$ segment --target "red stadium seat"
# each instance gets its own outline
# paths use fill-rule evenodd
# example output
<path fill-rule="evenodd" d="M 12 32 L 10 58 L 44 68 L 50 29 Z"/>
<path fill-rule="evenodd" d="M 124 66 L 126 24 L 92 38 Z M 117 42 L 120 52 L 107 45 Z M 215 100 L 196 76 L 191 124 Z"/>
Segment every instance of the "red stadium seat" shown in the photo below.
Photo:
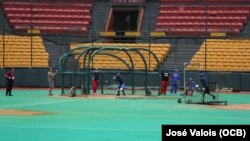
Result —
<path fill-rule="evenodd" d="M 91 21 L 91 15 L 93 4 L 92 6 L 91 0 L 87 3 L 66 3 L 68 4 L 59 3 L 49 4 L 39 0 L 32 3 L 32 9 L 30 3 L 20 2 L 14 2 L 16 1 L 10 2 L 6 1 L 4 4 L 4 9 L 10 24 L 12 26 L 19 31 L 22 30 L 26 30 L 32 28 L 40 29 L 40 33 L 70 33 L 70 31 L 78 32 L 82 32 L 82 31 L 86 32 L 90 25 Z M 76 2 L 80 2 L 82 1 L 73 0 Z M 32 25 L 33 27 L 29 26 Z M 60 0 L 63 1 L 65 0 Z"/>
<path fill-rule="evenodd" d="M 182 6 L 178 5 L 164 5 L 164 3 L 169 4 L 192 3 L 192 0 L 161 0 L 162 4 L 160 7 L 156 25 L 156 31 L 164 31 L 169 33 L 167 34 L 180 35 L 195 35 L 200 34 L 204 35 L 206 31 L 207 32 L 225 32 L 229 34 L 232 34 L 236 35 L 242 30 L 248 19 L 250 10 L 250 7 L 242 6 L 226 6 L 228 5 L 223 6 L 214 4 L 207 7 L 198 5 L 197 6 L 193 5 L 189 6 L 189 5 Z M 234 3 L 238 2 L 237 0 L 230 0 L 230 2 Z M 199 3 L 207 2 L 211 2 L 213 1 L 208 1 L 204 0 Z M 239 2 L 245 2 L 247 2 L 243 0 Z M 214 0 L 214 2 L 219 0 Z"/>

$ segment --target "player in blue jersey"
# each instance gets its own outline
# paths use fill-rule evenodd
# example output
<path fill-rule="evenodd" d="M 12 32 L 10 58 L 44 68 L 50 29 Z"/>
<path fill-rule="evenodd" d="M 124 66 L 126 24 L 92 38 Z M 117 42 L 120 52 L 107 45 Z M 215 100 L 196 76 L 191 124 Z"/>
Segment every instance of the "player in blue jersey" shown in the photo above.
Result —
<path fill-rule="evenodd" d="M 171 89 L 170 94 L 174 94 L 172 93 L 176 94 L 178 89 L 178 87 L 180 83 L 180 73 L 179 75 L 178 70 L 174 70 L 176 71 L 172 74 L 170 82 L 171 86 Z"/>
<path fill-rule="evenodd" d="M 122 92 L 125 97 L 125 94 L 124 89 L 125 85 L 120 75 L 120 73 L 117 73 L 113 78 L 113 80 L 117 81 L 118 83 L 119 81 L 118 91 L 117 96 L 120 96 L 120 91 L 122 91 Z"/>
<path fill-rule="evenodd" d="M 214 101 L 215 100 L 215 96 L 210 93 L 210 89 L 209 88 L 207 79 L 205 75 L 203 74 L 205 73 L 200 73 L 200 80 L 202 88 L 206 89 L 203 91 L 203 97 L 202 101 L 204 102 L 205 96 L 205 94 L 207 94 L 213 97 Z"/>

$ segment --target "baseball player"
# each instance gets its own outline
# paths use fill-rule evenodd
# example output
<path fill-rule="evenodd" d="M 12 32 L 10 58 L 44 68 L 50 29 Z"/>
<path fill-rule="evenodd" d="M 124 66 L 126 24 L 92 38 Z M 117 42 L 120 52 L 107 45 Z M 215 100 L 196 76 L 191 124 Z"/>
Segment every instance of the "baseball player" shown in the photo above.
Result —
<path fill-rule="evenodd" d="M 117 73 L 113 78 L 113 80 L 117 81 L 118 83 L 119 81 L 118 91 L 117 96 L 120 96 L 120 91 L 122 91 L 122 92 L 125 97 L 125 94 L 124 89 L 125 85 L 120 75 L 120 73 Z"/>

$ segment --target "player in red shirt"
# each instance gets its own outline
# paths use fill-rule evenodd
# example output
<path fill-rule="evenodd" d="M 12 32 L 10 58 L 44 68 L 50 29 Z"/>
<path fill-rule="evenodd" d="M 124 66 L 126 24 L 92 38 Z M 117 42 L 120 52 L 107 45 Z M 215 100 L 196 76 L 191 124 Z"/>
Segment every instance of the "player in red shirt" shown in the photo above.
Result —
<path fill-rule="evenodd" d="M 98 88 L 99 82 L 99 72 L 97 67 L 93 73 L 92 80 L 92 84 L 93 94 L 96 94 Z"/>
<path fill-rule="evenodd" d="M 167 88 L 169 79 L 169 74 L 166 72 L 162 71 L 161 74 L 161 90 L 160 94 L 165 95 L 166 95 Z"/>
<path fill-rule="evenodd" d="M 14 68 L 13 68 L 4 75 L 7 80 L 7 83 L 6 96 L 14 96 L 10 93 L 12 92 L 13 83 L 15 78 L 14 73 Z"/>

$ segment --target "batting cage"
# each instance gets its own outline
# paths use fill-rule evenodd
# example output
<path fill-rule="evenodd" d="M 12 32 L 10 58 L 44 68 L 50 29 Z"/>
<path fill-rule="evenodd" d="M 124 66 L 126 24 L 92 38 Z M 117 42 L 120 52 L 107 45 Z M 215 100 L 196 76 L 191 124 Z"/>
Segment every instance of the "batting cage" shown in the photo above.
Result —
<path fill-rule="evenodd" d="M 154 95 L 158 95 L 160 87 L 160 67 L 159 69 L 160 62 L 156 55 L 150 50 L 145 48 L 141 48 L 133 47 L 130 48 L 114 46 L 110 47 L 98 46 L 86 46 L 82 47 L 77 47 L 62 56 L 59 60 L 59 72 L 61 76 L 62 80 L 61 85 L 61 91 L 62 95 L 69 94 L 69 90 L 73 87 L 76 88 L 76 94 L 92 94 L 92 88 L 96 85 L 98 86 L 99 94 L 117 94 L 117 89 L 120 85 L 119 82 L 114 79 L 114 75 L 115 76 L 119 75 L 123 82 L 124 82 L 126 94 L 135 94 Z M 98 80 L 97 84 L 93 84 L 94 75 L 95 77 L 98 72 Z M 152 69 L 153 64 L 158 67 L 156 69 Z M 112 69 L 104 68 L 107 66 Z M 151 93 L 154 89 L 155 93 Z"/>

